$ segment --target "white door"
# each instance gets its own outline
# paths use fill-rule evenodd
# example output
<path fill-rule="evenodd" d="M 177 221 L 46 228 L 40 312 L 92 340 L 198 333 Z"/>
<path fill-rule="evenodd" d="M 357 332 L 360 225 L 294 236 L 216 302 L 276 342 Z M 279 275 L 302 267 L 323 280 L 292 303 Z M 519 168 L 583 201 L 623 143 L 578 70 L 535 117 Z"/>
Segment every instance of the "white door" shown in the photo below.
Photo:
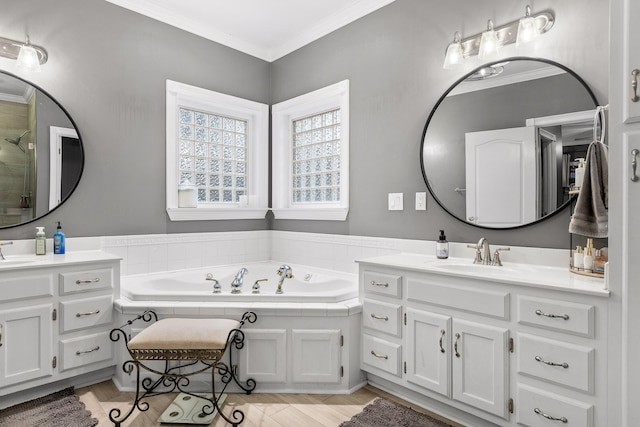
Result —
<path fill-rule="evenodd" d="M 341 363 L 340 330 L 302 330 L 294 329 L 291 331 L 292 337 L 293 357 L 292 355 L 293 371 L 292 378 L 294 383 L 338 383 L 341 379 Z"/>
<path fill-rule="evenodd" d="M 466 195 L 466 219 L 478 225 L 497 227 L 514 227 L 536 220 L 536 166 L 535 127 L 514 128 L 465 133 Z"/>
<path fill-rule="evenodd" d="M 444 395 L 450 398 L 450 381 L 451 339 L 450 335 L 451 317 L 412 309 L 408 308 L 406 313 L 407 317 L 407 380 L 411 382 Z"/>
<path fill-rule="evenodd" d="M 508 330 L 453 318 L 452 328 L 453 354 L 452 360 L 453 398 L 457 400 L 501 417 L 507 419 L 508 397 L 508 367 L 507 350 Z"/>
<path fill-rule="evenodd" d="M 0 311 L 0 387 L 49 376 L 53 374 L 53 347 L 52 343 L 53 325 L 52 315 L 53 307 L 50 303 L 37 306 Z"/>
<path fill-rule="evenodd" d="M 287 329 L 248 329 L 243 331 L 245 338 L 244 346 L 239 352 L 240 363 L 239 364 L 239 376 L 242 381 L 252 379 L 259 383 L 285 383 L 287 380 L 286 372 L 287 362 Z"/>

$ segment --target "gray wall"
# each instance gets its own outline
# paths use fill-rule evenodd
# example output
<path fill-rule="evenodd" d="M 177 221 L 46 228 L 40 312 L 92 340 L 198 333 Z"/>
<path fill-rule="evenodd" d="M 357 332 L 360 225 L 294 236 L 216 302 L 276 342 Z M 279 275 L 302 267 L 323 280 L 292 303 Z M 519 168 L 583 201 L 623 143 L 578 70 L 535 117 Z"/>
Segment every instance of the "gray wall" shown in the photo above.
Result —
<path fill-rule="evenodd" d="M 439 229 L 445 229 L 449 240 L 469 242 L 486 235 L 492 243 L 529 246 L 569 248 L 568 216 L 566 211 L 539 224 L 516 230 L 485 230 L 465 224 L 451 217 L 429 196 L 426 212 L 414 210 L 414 192 L 428 191 L 420 170 L 419 151 L 423 127 L 431 110 L 443 92 L 458 79 L 480 64 L 477 59 L 468 62 L 462 70 L 442 70 L 442 63 L 446 47 L 457 29 L 465 38 L 486 29 L 487 19 L 492 18 L 497 26 L 523 15 L 526 4 L 531 4 L 533 13 L 549 9 L 556 15 L 555 27 L 541 39 L 538 50 L 517 52 L 514 45 L 503 49 L 502 54 L 508 56 L 524 55 L 548 58 L 567 66 L 584 78 L 601 104 L 607 102 L 608 68 L 608 2 L 601 0 L 539 0 L 532 2 L 505 0 L 453 0 L 449 1 L 397 0 L 391 4 L 275 62 L 271 70 L 272 99 L 275 103 L 344 79 L 350 79 L 351 173 L 350 211 L 347 223 L 333 224 L 325 222 L 273 221 L 275 230 L 316 231 L 362 235 L 436 240 Z M 387 211 L 387 194 L 391 192 L 404 192 L 405 211 Z"/>
<path fill-rule="evenodd" d="M 4 0 L 0 23 L 2 36 L 21 40 L 28 30 L 33 43 L 44 45 L 51 56 L 42 73 L 26 77 L 46 90 L 66 108 L 79 128 L 86 150 L 86 169 L 78 189 L 63 206 L 35 224 L 0 230 L 0 239 L 31 238 L 34 225 L 45 225 L 50 232 L 58 219 L 63 222 L 68 237 L 108 235 L 267 229 L 290 230 L 404 238 L 436 239 L 438 229 L 445 228 L 451 241 L 473 241 L 485 234 L 494 243 L 564 248 L 568 246 L 568 214 L 522 230 L 487 231 L 468 226 L 450 217 L 429 197 L 427 212 L 413 211 L 413 193 L 427 190 L 420 171 L 419 154 L 420 139 L 425 120 L 442 91 L 479 63 L 471 61 L 462 71 L 444 71 L 441 66 L 445 49 L 457 29 L 465 36 L 481 31 L 490 17 L 499 25 L 522 15 L 527 2 L 508 0 L 453 0 L 445 2 L 421 0 L 400 0 L 270 64 L 99 0 Z M 165 162 L 164 83 L 167 78 L 270 104 L 349 78 L 351 90 L 351 208 L 347 222 L 257 220 L 253 221 L 169 222 L 165 210 Z M 558 19 L 552 31 L 545 36 L 540 50 L 529 55 L 546 57 L 566 65 L 584 77 L 602 104 L 607 102 L 608 2 L 603 0 L 539 0 L 530 4 L 535 12 L 551 8 Z M 386 208 L 388 192 L 405 192 L 405 211 L 389 213 Z M 0 69 L 16 72 L 12 61 L 0 59 Z"/>

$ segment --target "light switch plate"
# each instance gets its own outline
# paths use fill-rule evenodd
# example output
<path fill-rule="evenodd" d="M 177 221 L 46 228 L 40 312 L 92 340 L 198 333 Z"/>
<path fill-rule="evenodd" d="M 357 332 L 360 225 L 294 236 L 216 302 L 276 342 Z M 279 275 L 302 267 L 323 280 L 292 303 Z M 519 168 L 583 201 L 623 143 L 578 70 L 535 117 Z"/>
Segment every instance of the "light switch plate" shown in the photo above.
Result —
<path fill-rule="evenodd" d="M 422 210 L 426 210 L 426 192 L 416 192 L 415 197 L 415 210 L 419 211 Z"/>
<path fill-rule="evenodd" d="M 389 193 L 388 196 L 388 210 L 393 211 L 393 210 L 397 210 L 399 211 L 403 210 L 403 193 Z"/>

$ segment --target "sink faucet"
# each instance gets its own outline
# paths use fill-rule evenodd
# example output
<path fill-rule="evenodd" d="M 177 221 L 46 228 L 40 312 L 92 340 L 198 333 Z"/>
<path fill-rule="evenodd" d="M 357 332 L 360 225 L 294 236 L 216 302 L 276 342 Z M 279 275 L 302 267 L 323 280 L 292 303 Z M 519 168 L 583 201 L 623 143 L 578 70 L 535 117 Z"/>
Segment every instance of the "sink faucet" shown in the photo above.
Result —
<path fill-rule="evenodd" d="M 7 245 L 13 245 L 13 241 L 8 241 L 6 242 L 0 242 L 0 260 L 5 260 L 5 258 L 3 254 L 2 253 L 1 247 Z"/>
<path fill-rule="evenodd" d="M 486 265 L 490 265 L 491 263 L 491 258 L 490 245 L 488 241 L 485 237 L 481 237 L 477 244 L 477 248 L 478 250 L 482 250 L 482 264 Z"/>
<path fill-rule="evenodd" d="M 288 278 L 293 278 L 292 269 L 291 267 L 285 264 L 284 264 L 279 267 L 277 274 L 280 276 L 277 287 L 276 294 L 283 294 L 282 285 L 285 279 Z"/>
<path fill-rule="evenodd" d="M 248 273 L 247 269 L 243 267 L 239 270 L 231 284 L 231 292 L 232 294 L 236 294 L 241 293 L 240 287 L 241 288 L 243 284 L 243 278 L 244 274 Z"/>

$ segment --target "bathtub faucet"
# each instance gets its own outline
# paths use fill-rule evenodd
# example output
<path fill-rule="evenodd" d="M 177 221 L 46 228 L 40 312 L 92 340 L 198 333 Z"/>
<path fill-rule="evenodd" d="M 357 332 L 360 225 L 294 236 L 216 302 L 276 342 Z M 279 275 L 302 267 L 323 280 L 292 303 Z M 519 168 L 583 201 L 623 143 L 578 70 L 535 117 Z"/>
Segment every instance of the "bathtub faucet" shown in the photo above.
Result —
<path fill-rule="evenodd" d="M 285 279 L 288 278 L 293 278 L 292 268 L 289 266 L 285 264 L 284 264 L 279 267 L 277 274 L 280 276 L 277 287 L 276 294 L 283 294 L 282 285 Z"/>
<path fill-rule="evenodd" d="M 231 284 L 231 292 L 232 294 L 236 294 L 241 293 L 241 288 L 243 284 L 243 278 L 244 274 L 248 273 L 247 269 L 243 267 L 239 270 Z"/>

